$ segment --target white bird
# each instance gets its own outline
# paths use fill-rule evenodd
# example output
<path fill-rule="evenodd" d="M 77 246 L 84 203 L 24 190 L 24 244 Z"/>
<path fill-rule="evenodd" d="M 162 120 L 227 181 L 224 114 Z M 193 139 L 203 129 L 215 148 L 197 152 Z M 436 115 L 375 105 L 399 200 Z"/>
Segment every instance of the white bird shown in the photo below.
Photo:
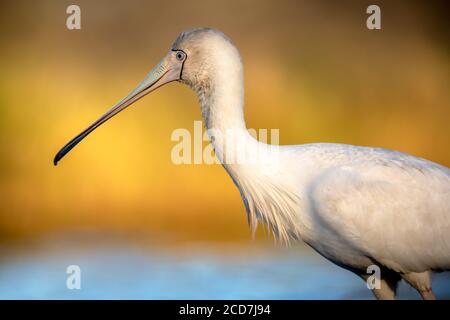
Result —
<path fill-rule="evenodd" d="M 397 284 L 402 278 L 418 291 L 424 299 L 433 299 L 431 272 L 450 270 L 450 168 L 416 157 L 386 149 L 327 143 L 272 147 L 253 138 L 246 129 L 243 111 L 244 86 L 242 62 L 238 50 L 224 34 L 213 29 L 203 28 L 181 33 L 163 59 L 135 89 L 94 123 L 63 147 L 54 159 L 54 165 L 87 135 L 104 122 L 146 94 L 169 82 L 178 81 L 191 87 L 198 95 L 203 118 L 217 156 L 239 189 L 246 208 L 250 226 L 254 230 L 259 220 L 272 230 L 275 237 L 287 243 L 302 240 L 327 259 L 367 280 L 370 275 L 367 271 L 373 264 L 381 269 L 380 286 L 371 288 L 376 297 L 382 299 L 395 299 Z M 238 161 L 238 159 L 256 155 L 258 161 Z M 233 148 L 237 142 L 245 147 Z M 227 133 L 233 131 L 233 140 Z"/>

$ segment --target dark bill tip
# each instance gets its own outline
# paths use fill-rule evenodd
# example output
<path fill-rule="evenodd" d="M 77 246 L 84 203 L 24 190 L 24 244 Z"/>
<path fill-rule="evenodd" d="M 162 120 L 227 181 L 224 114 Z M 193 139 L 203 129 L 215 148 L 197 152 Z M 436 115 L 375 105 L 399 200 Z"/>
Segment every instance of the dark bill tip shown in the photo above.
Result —
<path fill-rule="evenodd" d="M 80 142 L 90 133 L 103 122 L 107 120 L 101 118 L 92 125 L 82 132 L 77 136 L 70 141 L 62 148 L 60 150 L 55 156 L 53 160 L 54 167 L 55 166 L 57 166 L 58 162 L 71 150 Z"/>
<path fill-rule="evenodd" d="M 72 144 L 72 140 L 71 142 L 62 148 L 55 156 L 53 160 L 54 167 L 55 165 L 56 167 L 58 163 L 73 147 L 78 143 Z"/>
<path fill-rule="evenodd" d="M 63 156 L 62 154 L 61 156 L 59 152 L 54 158 L 53 161 L 54 166 L 57 166 L 58 163 Z"/>

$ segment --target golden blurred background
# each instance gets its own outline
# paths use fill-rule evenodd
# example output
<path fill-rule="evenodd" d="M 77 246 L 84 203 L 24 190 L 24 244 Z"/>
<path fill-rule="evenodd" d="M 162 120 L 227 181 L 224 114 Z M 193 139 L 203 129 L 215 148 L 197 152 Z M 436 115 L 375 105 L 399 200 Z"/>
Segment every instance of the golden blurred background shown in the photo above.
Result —
<path fill-rule="evenodd" d="M 366 9 L 373 1 L 257 1 L 145 1 L 141 0 L 97 1 L 78 0 L 74 3 L 81 7 L 81 30 L 67 30 L 66 25 L 66 9 L 73 1 L 19 1 L 0 3 L 0 242 L 32 238 L 42 235 L 73 230 L 116 231 L 127 235 L 148 234 L 157 239 L 174 239 L 178 241 L 251 242 L 244 208 L 238 191 L 220 165 L 174 165 L 171 161 L 171 150 L 176 143 L 170 140 L 171 132 L 179 127 L 193 130 L 193 121 L 201 119 L 195 94 L 180 84 L 168 85 L 147 97 L 96 131 L 56 167 L 52 165 L 53 157 L 60 147 L 131 90 L 160 59 L 180 32 L 194 27 L 209 26 L 221 30 L 231 38 L 240 50 L 244 62 L 246 82 L 245 112 L 248 128 L 279 128 L 281 144 L 296 144 L 322 141 L 385 147 L 417 155 L 450 166 L 449 131 L 450 109 L 447 10 L 446 1 L 375 1 L 381 7 L 382 30 L 372 31 L 366 28 Z"/>

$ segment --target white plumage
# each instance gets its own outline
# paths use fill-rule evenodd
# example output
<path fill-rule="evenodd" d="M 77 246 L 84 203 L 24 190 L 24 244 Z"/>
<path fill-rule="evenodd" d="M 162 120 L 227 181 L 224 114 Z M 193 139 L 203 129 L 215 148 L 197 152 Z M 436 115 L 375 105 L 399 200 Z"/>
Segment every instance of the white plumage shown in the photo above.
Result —
<path fill-rule="evenodd" d="M 394 297 L 397 275 L 403 275 L 428 298 L 431 294 L 431 284 L 427 275 L 415 277 L 415 273 L 450 269 L 450 169 L 434 163 L 398 152 L 383 149 L 324 143 L 294 146 L 281 146 L 276 157 L 267 150 L 267 156 L 261 155 L 267 148 L 247 133 L 243 116 L 243 70 L 238 52 L 228 39 L 219 32 L 201 29 L 182 34 L 172 48 L 188 52 L 197 50 L 199 57 L 190 65 L 193 71 L 188 67 L 183 81 L 192 87 L 198 94 L 207 128 L 212 129 L 223 139 L 227 138 L 226 130 L 233 128 L 241 129 L 240 141 L 244 140 L 245 149 L 236 149 L 252 154 L 259 152 L 264 161 L 264 169 L 260 162 L 253 164 L 236 164 L 235 159 L 224 159 L 222 150 L 216 146 L 227 146 L 226 141 L 215 141 L 216 152 L 238 187 L 246 205 L 251 227 L 256 228 L 256 221 L 260 220 L 269 225 L 275 235 L 285 242 L 302 239 L 326 258 L 365 277 L 368 265 L 376 264 L 383 267 L 382 273 L 389 273 L 381 289 L 374 292 L 381 298 Z M 276 170 L 267 170 L 267 160 L 272 156 Z"/>
<path fill-rule="evenodd" d="M 289 146 L 281 146 L 274 152 L 270 146 L 256 140 L 246 130 L 243 112 L 243 68 L 238 51 L 228 38 L 221 33 L 212 29 L 196 29 L 181 34 L 172 46 L 172 52 L 183 52 L 186 56 L 180 71 L 178 80 L 190 86 L 198 95 L 204 120 L 217 155 L 239 189 L 247 210 L 250 225 L 255 230 L 258 220 L 266 224 L 277 238 L 286 243 L 303 240 L 327 259 L 353 272 L 364 279 L 368 278 L 367 267 L 375 264 L 381 268 L 381 288 L 372 290 L 378 298 L 394 298 L 397 283 L 402 277 L 420 292 L 423 298 L 434 298 L 431 288 L 431 271 L 450 270 L 450 169 L 423 159 L 398 152 L 383 149 L 324 143 Z M 56 156 L 55 163 L 79 141 L 76 137 Z M 258 162 L 239 162 L 237 158 L 250 156 L 258 154 Z M 246 148 L 235 148 L 237 152 L 228 153 L 237 140 Z M 229 140 L 226 130 L 233 130 L 236 139 Z M 158 70 L 160 74 L 167 68 L 161 63 Z M 81 133 L 81 139 L 94 129 Z M 98 124 L 90 126 L 95 128 L 104 121 L 100 118 Z"/>

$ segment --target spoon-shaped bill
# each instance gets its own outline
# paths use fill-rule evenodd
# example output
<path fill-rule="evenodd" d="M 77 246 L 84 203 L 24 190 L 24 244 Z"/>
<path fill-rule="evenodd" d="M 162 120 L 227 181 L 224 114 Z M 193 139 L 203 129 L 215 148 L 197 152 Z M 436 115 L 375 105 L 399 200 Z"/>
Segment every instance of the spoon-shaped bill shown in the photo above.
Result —
<path fill-rule="evenodd" d="M 115 105 L 97 120 L 71 140 L 57 153 L 53 161 L 55 167 L 61 159 L 82 140 L 99 126 L 138 100 L 152 91 L 165 84 L 180 79 L 182 65 L 177 64 L 175 59 L 172 58 L 172 54 L 170 53 L 140 82 L 136 88 L 131 91 L 128 95 Z"/>

